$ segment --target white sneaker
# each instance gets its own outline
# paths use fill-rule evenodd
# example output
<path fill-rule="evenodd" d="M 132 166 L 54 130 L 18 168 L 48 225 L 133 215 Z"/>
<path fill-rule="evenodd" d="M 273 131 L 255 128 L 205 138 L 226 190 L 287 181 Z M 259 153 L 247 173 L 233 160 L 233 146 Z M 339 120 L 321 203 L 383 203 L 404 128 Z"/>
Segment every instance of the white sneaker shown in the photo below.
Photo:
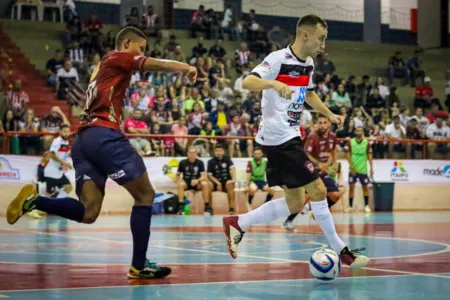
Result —
<path fill-rule="evenodd" d="M 348 207 L 344 209 L 344 212 L 346 213 L 350 213 L 354 210 L 353 209 L 352 207 Z"/>
<path fill-rule="evenodd" d="M 371 210 L 369 206 L 367 204 L 364 209 L 366 214 L 370 214 L 371 212 Z"/>

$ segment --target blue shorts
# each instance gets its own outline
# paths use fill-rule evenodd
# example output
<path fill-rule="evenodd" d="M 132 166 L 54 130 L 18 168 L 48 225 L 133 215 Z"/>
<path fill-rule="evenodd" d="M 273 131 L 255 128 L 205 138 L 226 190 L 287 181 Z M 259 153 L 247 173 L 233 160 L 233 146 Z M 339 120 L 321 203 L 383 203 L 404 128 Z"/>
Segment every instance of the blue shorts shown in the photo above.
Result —
<path fill-rule="evenodd" d="M 326 176 L 322 176 L 321 178 L 323 182 L 326 187 L 327 191 L 327 193 L 334 192 L 339 192 L 339 188 L 336 183 L 332 178 L 327 175 Z"/>
<path fill-rule="evenodd" d="M 357 174 L 353 175 L 349 174 L 349 184 L 356 184 L 356 183 L 359 179 L 359 181 L 363 187 L 368 185 L 370 181 L 368 175 L 366 174 L 355 173 Z"/>
<path fill-rule="evenodd" d="M 76 186 L 76 194 L 80 197 L 83 184 L 85 180 L 93 180 L 96 185 L 104 196 L 105 191 L 105 184 L 108 177 L 121 185 L 123 185 L 142 175 L 147 170 L 142 158 L 132 146 L 129 141 L 121 131 L 103 127 L 90 127 L 83 130 L 77 134 L 73 141 L 71 153 L 75 170 Z"/>
<path fill-rule="evenodd" d="M 253 183 L 257 186 L 258 190 L 263 190 L 263 189 L 267 184 L 267 182 L 265 181 L 258 180 L 254 181 L 250 181 Z"/>

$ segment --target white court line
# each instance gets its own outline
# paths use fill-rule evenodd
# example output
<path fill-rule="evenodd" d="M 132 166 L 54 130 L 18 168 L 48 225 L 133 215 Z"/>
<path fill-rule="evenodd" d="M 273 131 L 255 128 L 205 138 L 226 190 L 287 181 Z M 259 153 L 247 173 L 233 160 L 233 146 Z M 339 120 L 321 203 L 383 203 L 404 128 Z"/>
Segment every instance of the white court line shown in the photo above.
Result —
<path fill-rule="evenodd" d="M 167 286 L 174 287 L 178 286 L 217 285 L 228 284 L 232 283 L 237 286 L 246 284 L 257 283 L 272 283 L 293 282 L 315 281 L 320 282 L 314 278 L 307 278 L 305 279 L 285 279 L 265 280 L 235 281 L 230 281 L 191 283 L 163 284 L 139 285 L 110 286 L 94 287 L 80 287 L 64 288 L 32 289 L 10 290 L 0 290 L 0 293 L 34 292 L 52 291 L 73 290 L 79 290 L 102 289 L 132 288 L 145 287 L 151 288 L 158 287 Z M 377 275 L 373 276 L 344 277 L 338 277 L 333 280 L 346 280 L 369 279 L 373 278 L 394 277 L 405 277 L 418 276 L 416 275 Z"/>
<path fill-rule="evenodd" d="M 411 275 L 432 277 L 450 279 L 450 277 L 434 274 L 421 273 L 404 271 L 394 270 L 389 269 L 367 268 L 361 268 L 365 269 L 382 272 L 387 272 L 400 274 Z M 269 257 L 250 255 L 244 254 L 240 254 L 239 257 L 253 258 L 266 260 L 273 261 L 273 260 L 288 263 L 309 263 L 308 261 L 304 261 L 288 259 Z M 155 246 L 153 244 L 153 247 L 176 250 L 194 252 L 200 253 L 217 254 L 222 254 L 222 252 L 194 249 L 190 249 L 179 247 Z M 70 235 L 71 238 L 78 239 L 83 239 L 95 241 L 110 242 L 114 242 L 111 240 L 96 238 L 82 237 Z M 56 236 L 66 236 L 68 235 L 57 234 L 59 233 L 35 232 L 37 234 Z M 132 244 L 132 242 L 123 241 L 119 241 L 120 243 L 127 244 Z M 11 231 L 22 232 L 20 230 L 8 229 L 7 230 Z M 350 267 L 343 265 L 343 267 L 351 268 Z M 247 264 L 251 264 L 251 262 L 247 262 Z"/>

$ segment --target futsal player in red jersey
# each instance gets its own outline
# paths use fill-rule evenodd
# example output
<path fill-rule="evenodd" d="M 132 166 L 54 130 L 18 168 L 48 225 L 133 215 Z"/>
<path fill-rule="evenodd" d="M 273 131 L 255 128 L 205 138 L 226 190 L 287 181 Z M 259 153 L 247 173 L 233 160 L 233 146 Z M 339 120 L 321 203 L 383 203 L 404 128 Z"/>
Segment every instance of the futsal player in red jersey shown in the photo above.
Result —
<path fill-rule="evenodd" d="M 328 168 L 336 162 L 336 154 L 335 152 L 337 140 L 336 134 L 330 131 L 330 122 L 325 116 L 319 115 L 317 123 L 317 130 L 310 133 L 307 137 L 305 143 L 305 151 L 309 159 L 314 165 L 319 175 L 327 190 L 327 197 L 328 207 L 330 208 L 342 197 L 345 192 L 339 190 L 339 188 L 335 181 L 328 175 Z M 299 213 L 294 213 L 287 218 L 283 225 L 286 230 L 295 230 L 291 223 L 298 214 Z M 307 200 L 305 204 L 309 202 L 308 195 L 305 196 Z"/>
<path fill-rule="evenodd" d="M 131 215 L 130 225 L 133 238 L 133 258 L 127 277 L 147 279 L 167 277 L 172 271 L 167 267 L 161 267 L 147 260 L 146 255 L 149 241 L 152 210 L 155 192 L 151 184 L 142 158 L 131 145 L 121 130 L 122 110 L 133 71 L 180 72 L 195 84 L 197 73 L 196 68 L 180 62 L 154 59 L 143 56 L 147 38 L 145 34 L 133 27 L 124 27 L 116 37 L 115 50 L 106 54 L 92 74 L 87 92 L 86 106 L 80 120 L 80 126 L 72 143 L 72 157 L 76 180 L 76 192 L 80 201 L 69 197 L 56 199 L 38 196 L 35 185 L 26 185 L 9 205 L 7 211 L 7 222 L 13 224 L 23 215 L 31 210 L 36 209 L 68 219 L 87 224 L 94 223 L 100 213 L 105 191 L 105 184 L 108 177 L 125 188 L 133 197 L 135 201 Z"/>

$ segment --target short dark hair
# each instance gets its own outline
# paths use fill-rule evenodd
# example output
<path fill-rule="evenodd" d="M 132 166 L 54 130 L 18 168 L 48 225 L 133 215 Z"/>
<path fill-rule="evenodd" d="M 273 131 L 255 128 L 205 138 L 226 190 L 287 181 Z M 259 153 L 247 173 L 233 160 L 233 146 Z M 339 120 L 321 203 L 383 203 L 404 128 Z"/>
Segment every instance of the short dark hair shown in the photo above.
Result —
<path fill-rule="evenodd" d="M 297 24 L 297 27 L 306 26 L 315 26 L 318 24 L 325 28 L 328 28 L 327 22 L 325 20 L 318 16 L 313 14 L 309 14 L 300 18 Z"/>
<path fill-rule="evenodd" d="M 263 151 L 261 147 L 256 146 L 253 150 L 253 152 L 258 151 Z"/>
<path fill-rule="evenodd" d="M 63 124 L 60 126 L 60 130 L 62 130 L 66 128 L 69 128 L 70 130 L 70 126 L 67 124 Z"/>
<path fill-rule="evenodd" d="M 225 150 L 225 148 L 223 144 L 219 143 L 217 145 L 216 143 L 215 149 L 221 149 Z"/>
<path fill-rule="evenodd" d="M 124 28 L 117 34 L 115 42 L 115 48 L 119 50 L 120 50 L 121 45 L 126 38 L 132 38 L 136 36 L 137 36 L 146 40 L 147 40 L 147 37 L 145 33 L 143 33 L 140 29 L 130 26 L 128 26 Z"/>

